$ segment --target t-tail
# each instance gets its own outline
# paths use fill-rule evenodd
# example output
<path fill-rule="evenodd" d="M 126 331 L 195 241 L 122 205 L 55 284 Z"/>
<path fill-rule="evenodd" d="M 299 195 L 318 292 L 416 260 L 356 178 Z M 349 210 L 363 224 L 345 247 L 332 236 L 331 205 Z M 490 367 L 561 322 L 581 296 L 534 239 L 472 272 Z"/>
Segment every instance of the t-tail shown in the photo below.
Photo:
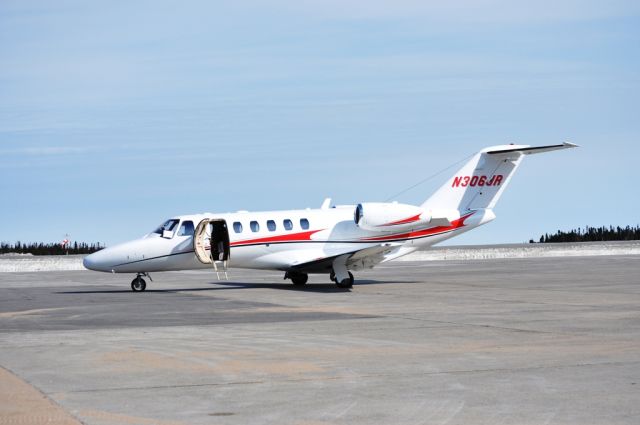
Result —
<path fill-rule="evenodd" d="M 443 216 L 448 217 L 463 216 L 475 210 L 473 222 L 465 223 L 479 225 L 491 221 L 495 216 L 492 210 L 506 188 L 525 155 L 577 147 L 578 146 L 570 143 L 565 144 L 534 147 L 525 145 L 504 145 L 489 147 L 481 150 L 428 199 L 421 206 L 424 211 L 429 211 L 433 217 Z"/>

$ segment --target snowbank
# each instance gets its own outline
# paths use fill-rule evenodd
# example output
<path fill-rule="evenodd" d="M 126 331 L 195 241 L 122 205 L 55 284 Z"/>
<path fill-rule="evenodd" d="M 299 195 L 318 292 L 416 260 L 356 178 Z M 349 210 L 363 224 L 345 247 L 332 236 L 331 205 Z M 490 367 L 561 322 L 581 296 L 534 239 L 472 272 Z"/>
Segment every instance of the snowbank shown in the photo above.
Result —
<path fill-rule="evenodd" d="M 26 272 L 53 271 L 86 270 L 82 265 L 83 255 L 39 256 L 12 254 L 0 255 L 0 272 Z"/>
<path fill-rule="evenodd" d="M 556 257 L 619 255 L 640 255 L 640 241 L 631 241 L 628 242 L 572 243 L 544 244 L 517 244 L 505 245 L 437 247 L 416 252 L 398 259 L 397 261 L 422 261 L 467 260 Z M 87 270 L 82 265 L 83 255 L 57 256 L 8 255 L 0 255 L 0 272 L 25 272 Z"/>
<path fill-rule="evenodd" d="M 398 261 L 426 261 L 459 260 L 503 259 L 516 258 L 568 257 L 579 256 L 626 255 L 640 255 L 640 241 L 625 241 L 623 242 L 566 243 L 532 244 L 520 244 L 477 246 L 464 246 L 436 247 L 416 252 L 398 259 Z"/>

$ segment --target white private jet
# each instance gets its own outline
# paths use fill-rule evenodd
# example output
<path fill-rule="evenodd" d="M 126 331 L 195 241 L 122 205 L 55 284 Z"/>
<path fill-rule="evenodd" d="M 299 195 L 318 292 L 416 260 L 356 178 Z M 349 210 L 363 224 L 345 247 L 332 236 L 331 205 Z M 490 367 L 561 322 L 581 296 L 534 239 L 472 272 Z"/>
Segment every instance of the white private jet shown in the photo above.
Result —
<path fill-rule="evenodd" d="M 168 220 L 152 232 L 141 238 L 101 250 L 85 257 L 83 264 L 87 269 L 116 273 L 136 273 L 131 285 L 132 291 L 144 291 L 146 287 L 145 277 L 151 272 L 212 268 L 225 278 L 229 267 L 283 271 L 294 285 L 305 285 L 309 273 L 326 273 L 341 288 L 351 288 L 355 279 L 351 272 L 366 269 L 443 241 L 490 222 L 496 217 L 493 209 L 525 155 L 576 147 L 573 143 L 535 147 L 523 145 L 503 145 L 486 148 L 477 153 L 432 196 L 419 206 L 396 203 L 362 203 L 355 206 L 330 207 L 330 198 L 325 201 L 320 209 L 312 209 L 264 212 L 211 213 L 177 216 Z"/>

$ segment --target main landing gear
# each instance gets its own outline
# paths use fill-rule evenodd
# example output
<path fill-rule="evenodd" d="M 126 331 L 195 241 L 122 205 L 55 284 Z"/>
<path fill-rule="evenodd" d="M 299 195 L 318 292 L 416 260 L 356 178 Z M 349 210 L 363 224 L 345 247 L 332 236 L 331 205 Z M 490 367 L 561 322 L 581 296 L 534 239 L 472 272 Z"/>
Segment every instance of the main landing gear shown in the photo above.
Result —
<path fill-rule="evenodd" d="M 133 292 L 145 291 L 146 287 L 146 282 L 142 277 L 142 276 L 146 276 L 147 277 L 152 281 L 151 277 L 148 273 L 144 272 L 136 274 L 138 275 L 133 279 L 131 283 L 131 288 Z"/>
<path fill-rule="evenodd" d="M 308 275 L 309 274 L 295 271 L 287 271 L 285 274 L 284 279 L 291 279 L 292 283 L 297 286 L 301 286 L 306 284 L 308 280 Z M 336 283 L 337 287 L 342 288 L 348 289 L 353 287 L 354 280 L 354 276 L 351 272 L 347 272 L 349 276 L 340 281 L 339 282 L 333 270 L 330 274 L 330 280 Z"/>
<path fill-rule="evenodd" d="M 353 273 L 349 272 L 348 273 L 348 278 L 344 279 L 343 280 L 339 282 L 333 270 L 330 274 L 330 280 L 336 283 L 336 284 L 339 288 L 343 288 L 348 289 L 353 287 L 354 279 Z"/>
<path fill-rule="evenodd" d="M 297 286 L 301 286 L 306 284 L 308 280 L 308 274 L 300 272 L 291 271 L 287 271 L 285 274 L 284 279 L 291 279 L 292 283 Z"/>

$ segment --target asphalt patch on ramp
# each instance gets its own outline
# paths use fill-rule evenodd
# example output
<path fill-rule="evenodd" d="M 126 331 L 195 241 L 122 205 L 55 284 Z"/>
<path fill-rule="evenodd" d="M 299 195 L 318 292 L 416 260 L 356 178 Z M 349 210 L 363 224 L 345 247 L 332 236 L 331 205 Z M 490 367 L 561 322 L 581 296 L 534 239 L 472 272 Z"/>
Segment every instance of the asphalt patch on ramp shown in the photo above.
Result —
<path fill-rule="evenodd" d="M 5 332 L 12 332 L 147 327 L 221 325 L 233 324 L 352 319 L 376 317 L 374 316 L 334 312 L 307 310 L 301 311 L 277 304 L 234 300 L 213 296 L 204 297 L 188 293 L 199 289 L 184 289 L 180 291 L 149 290 L 142 293 L 116 289 L 112 286 L 93 286 L 88 290 L 75 287 L 0 288 L 0 328 Z"/>

